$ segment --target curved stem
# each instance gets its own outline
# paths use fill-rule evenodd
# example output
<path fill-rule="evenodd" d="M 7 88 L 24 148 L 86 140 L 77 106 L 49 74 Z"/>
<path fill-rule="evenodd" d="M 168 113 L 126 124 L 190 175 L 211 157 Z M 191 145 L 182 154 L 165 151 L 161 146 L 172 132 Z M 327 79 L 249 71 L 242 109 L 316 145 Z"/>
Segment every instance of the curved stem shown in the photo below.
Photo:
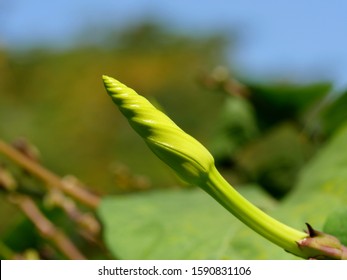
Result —
<path fill-rule="evenodd" d="M 241 195 L 225 180 L 214 166 L 212 167 L 205 182 L 201 182 L 200 186 L 224 207 L 241 221 L 255 231 L 270 241 L 295 255 L 307 258 L 306 254 L 299 247 L 297 243 L 298 242 L 308 237 L 307 233 L 296 230 L 286 225 L 271 217 L 251 203 Z"/>

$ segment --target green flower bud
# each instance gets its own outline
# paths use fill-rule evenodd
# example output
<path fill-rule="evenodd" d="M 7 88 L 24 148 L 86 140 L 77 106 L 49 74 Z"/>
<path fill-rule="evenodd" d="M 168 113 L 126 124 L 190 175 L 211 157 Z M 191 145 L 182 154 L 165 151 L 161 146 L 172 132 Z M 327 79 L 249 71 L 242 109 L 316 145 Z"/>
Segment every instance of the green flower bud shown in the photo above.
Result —
<path fill-rule="evenodd" d="M 207 149 L 199 142 L 176 125 L 172 120 L 159 110 L 154 107 L 149 101 L 135 92 L 135 91 L 116 80 L 107 76 L 103 76 L 105 87 L 112 99 L 118 106 L 136 132 L 142 137 L 149 147 L 160 159 L 171 167 L 182 179 L 191 184 L 197 184 L 207 176 L 210 170 L 214 165 L 214 159 Z"/>

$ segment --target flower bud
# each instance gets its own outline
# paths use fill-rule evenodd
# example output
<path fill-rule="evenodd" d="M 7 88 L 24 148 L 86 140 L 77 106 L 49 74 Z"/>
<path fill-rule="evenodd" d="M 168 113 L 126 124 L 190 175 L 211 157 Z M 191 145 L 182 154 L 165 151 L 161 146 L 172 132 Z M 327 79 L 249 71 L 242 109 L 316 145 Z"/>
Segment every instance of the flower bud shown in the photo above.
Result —
<path fill-rule="evenodd" d="M 214 160 L 212 156 L 206 148 L 201 143 L 178 127 L 171 119 L 162 112 L 157 109 L 145 98 L 139 95 L 132 89 L 112 78 L 107 76 L 103 76 L 104 85 L 112 99 L 137 133 L 143 138 L 149 147 L 159 158 L 173 169 L 182 179 L 191 184 L 197 184 L 206 178 L 209 172 L 214 166 Z"/>

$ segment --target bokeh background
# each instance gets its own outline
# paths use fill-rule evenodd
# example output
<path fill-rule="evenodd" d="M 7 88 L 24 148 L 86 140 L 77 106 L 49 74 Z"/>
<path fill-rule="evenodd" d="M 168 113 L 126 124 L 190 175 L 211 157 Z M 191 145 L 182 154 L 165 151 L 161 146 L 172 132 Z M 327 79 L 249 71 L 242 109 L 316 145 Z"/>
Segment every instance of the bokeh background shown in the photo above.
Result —
<path fill-rule="evenodd" d="M 20 138 L 29 140 L 39 151 L 42 165 L 60 175 L 74 175 L 98 195 L 121 194 L 146 190 L 187 187 L 149 151 L 140 138 L 134 133 L 108 97 L 102 85 L 101 75 L 106 74 L 116 78 L 133 88 L 159 106 L 183 128 L 198 139 L 212 151 L 220 168 L 234 185 L 254 183 L 259 184 L 276 199 L 284 197 L 293 186 L 300 169 L 345 118 L 343 108 L 328 109 L 324 116 L 334 114 L 331 118 L 316 119 L 320 106 L 312 108 L 313 104 L 341 97 L 347 86 L 347 18 L 345 14 L 347 3 L 340 1 L 240 1 L 170 1 L 120 0 L 78 1 L 0 0 L 0 138 L 8 143 Z M 3 235 L 17 226 L 22 217 L 15 207 L 7 201 L 6 195 L 0 195 L 0 230 Z M 282 97 L 276 97 L 279 91 Z"/>

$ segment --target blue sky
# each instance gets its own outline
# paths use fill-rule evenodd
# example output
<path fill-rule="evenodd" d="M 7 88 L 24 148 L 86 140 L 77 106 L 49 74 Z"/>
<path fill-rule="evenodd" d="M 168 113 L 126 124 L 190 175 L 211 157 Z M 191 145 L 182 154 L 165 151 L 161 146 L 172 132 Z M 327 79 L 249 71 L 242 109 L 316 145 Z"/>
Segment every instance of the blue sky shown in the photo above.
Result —
<path fill-rule="evenodd" d="M 15 47 L 33 45 L 42 43 L 63 44 L 77 36 L 81 31 L 93 26 L 111 26 L 115 28 L 121 28 L 129 24 L 133 24 L 145 18 L 153 18 L 163 22 L 170 27 L 180 29 L 187 33 L 197 33 L 212 32 L 216 30 L 232 31 L 238 29 L 241 35 L 236 50 L 230 58 L 234 65 L 249 75 L 257 77 L 290 77 L 296 80 L 312 80 L 324 78 L 333 81 L 337 89 L 347 88 L 347 1 L 329 0 L 315 1 L 301 0 L 234 0 L 192 1 L 134 0 L 92 0 L 77 1 L 65 0 L 53 1 L 31 0 L 0 0 L 0 45 L 10 48 Z"/>

